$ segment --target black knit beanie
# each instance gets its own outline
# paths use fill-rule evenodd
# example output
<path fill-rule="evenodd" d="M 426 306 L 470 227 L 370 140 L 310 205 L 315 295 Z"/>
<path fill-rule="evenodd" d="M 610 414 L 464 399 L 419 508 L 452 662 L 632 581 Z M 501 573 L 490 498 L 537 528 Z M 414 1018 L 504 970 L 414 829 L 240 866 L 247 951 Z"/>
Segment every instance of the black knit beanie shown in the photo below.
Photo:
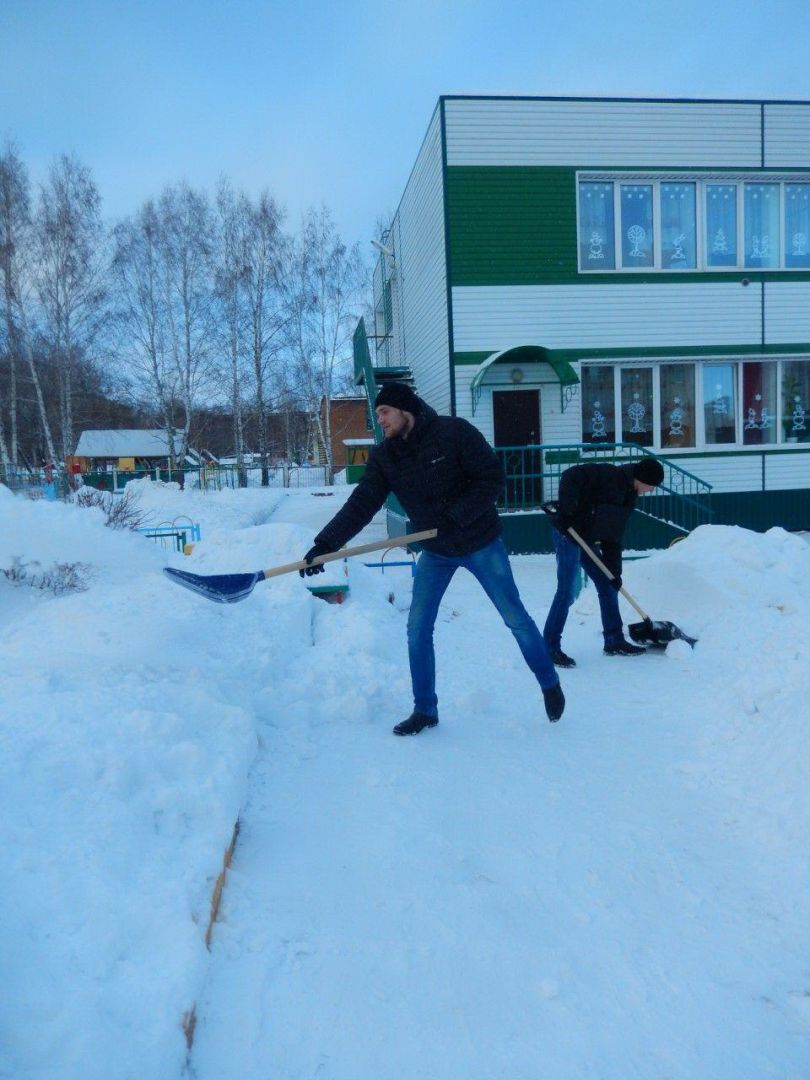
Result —
<path fill-rule="evenodd" d="M 391 382 L 384 385 L 377 394 L 374 407 L 387 406 L 407 412 L 415 416 L 421 411 L 422 402 L 410 386 L 401 382 Z"/>
<path fill-rule="evenodd" d="M 633 470 L 634 478 L 645 484 L 655 487 L 659 486 L 664 480 L 664 470 L 662 464 L 656 458 L 650 457 L 644 457 L 635 464 Z"/>

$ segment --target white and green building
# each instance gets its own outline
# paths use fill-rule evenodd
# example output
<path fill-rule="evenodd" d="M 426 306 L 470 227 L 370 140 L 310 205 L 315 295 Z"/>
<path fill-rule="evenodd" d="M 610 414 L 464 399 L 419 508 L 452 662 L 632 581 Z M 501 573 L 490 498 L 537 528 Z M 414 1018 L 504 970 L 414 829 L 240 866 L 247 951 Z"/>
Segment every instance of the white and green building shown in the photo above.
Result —
<path fill-rule="evenodd" d="M 531 550 L 545 543 L 537 504 L 555 494 L 559 470 L 575 460 L 621 460 L 652 452 L 667 465 L 666 496 L 648 498 L 634 525 L 636 544 L 660 544 L 703 521 L 810 529 L 810 102 L 445 96 L 438 102 L 375 267 L 375 327 L 359 327 L 355 340 L 356 377 L 371 391 L 385 378 L 406 376 L 437 411 L 468 417 L 502 454 L 509 478 L 503 508 L 513 550 Z"/>

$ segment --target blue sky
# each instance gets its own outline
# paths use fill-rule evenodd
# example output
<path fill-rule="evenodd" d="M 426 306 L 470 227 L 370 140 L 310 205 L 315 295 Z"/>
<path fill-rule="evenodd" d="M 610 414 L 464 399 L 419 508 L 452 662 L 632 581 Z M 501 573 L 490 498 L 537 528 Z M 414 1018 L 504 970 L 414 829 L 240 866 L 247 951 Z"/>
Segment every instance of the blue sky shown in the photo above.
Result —
<path fill-rule="evenodd" d="M 110 219 L 134 211 L 143 200 L 179 179 L 212 190 L 221 173 L 252 193 L 266 187 L 279 199 L 294 225 L 308 205 L 327 203 L 345 239 L 367 245 L 377 219 L 395 209 L 439 94 L 466 92 L 701 97 L 810 98 L 810 5 L 804 0 L 639 2 L 476 0 L 378 0 L 377 4 L 240 0 L 177 2 L 171 0 L 2 0 L 0 7 L 0 135 L 16 139 L 35 179 L 43 178 L 50 160 L 63 151 L 74 151 L 93 171 Z"/>

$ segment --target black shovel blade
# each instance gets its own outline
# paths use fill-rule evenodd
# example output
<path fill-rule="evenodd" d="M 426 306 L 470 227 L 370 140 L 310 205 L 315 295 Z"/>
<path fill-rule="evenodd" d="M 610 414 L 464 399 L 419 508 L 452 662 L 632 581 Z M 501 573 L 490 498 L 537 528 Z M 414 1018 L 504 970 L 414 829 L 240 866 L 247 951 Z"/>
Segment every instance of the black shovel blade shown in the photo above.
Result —
<path fill-rule="evenodd" d="M 628 625 L 628 630 L 631 638 L 635 643 L 648 644 L 662 648 L 672 641 L 677 640 L 683 640 L 693 647 L 698 640 L 689 636 L 673 623 L 668 621 L 654 621 L 650 619 Z"/>
<path fill-rule="evenodd" d="M 258 582 L 265 578 L 262 572 L 220 575 L 198 575 L 164 566 L 164 573 L 176 583 L 218 603 L 236 603 L 248 596 Z"/>

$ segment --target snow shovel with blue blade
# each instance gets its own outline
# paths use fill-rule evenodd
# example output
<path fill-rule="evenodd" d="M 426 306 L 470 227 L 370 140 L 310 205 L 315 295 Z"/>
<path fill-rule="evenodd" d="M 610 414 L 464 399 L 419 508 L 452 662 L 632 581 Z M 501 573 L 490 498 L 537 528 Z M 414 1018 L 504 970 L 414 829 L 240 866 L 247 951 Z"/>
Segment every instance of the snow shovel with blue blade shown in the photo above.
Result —
<path fill-rule="evenodd" d="M 353 556 L 415 543 L 435 538 L 438 530 L 432 529 L 353 547 L 349 547 L 314 558 L 310 563 L 302 560 L 258 572 L 220 575 L 199 575 L 169 567 L 164 567 L 164 573 L 173 581 L 210 600 L 220 603 L 236 603 L 247 597 L 259 582 L 274 577 L 304 569 L 308 566 L 319 565 Z"/>

